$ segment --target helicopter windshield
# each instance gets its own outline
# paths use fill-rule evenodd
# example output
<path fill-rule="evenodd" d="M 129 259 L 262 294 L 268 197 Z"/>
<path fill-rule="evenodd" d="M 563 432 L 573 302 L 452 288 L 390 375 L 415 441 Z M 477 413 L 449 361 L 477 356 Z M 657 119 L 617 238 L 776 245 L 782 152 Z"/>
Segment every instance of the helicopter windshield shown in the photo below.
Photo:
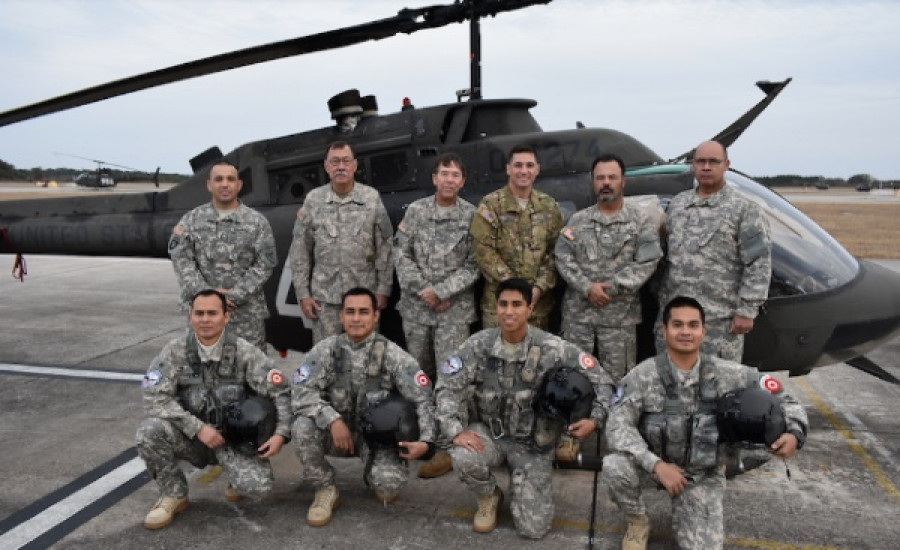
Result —
<path fill-rule="evenodd" d="M 859 270 L 859 263 L 837 241 L 786 200 L 762 185 L 738 173 L 729 171 L 726 177 L 727 181 L 761 206 L 768 215 L 773 244 L 772 257 L 772 280 L 770 285 L 769 298 L 817 293 L 846 284 L 855 277 Z"/>

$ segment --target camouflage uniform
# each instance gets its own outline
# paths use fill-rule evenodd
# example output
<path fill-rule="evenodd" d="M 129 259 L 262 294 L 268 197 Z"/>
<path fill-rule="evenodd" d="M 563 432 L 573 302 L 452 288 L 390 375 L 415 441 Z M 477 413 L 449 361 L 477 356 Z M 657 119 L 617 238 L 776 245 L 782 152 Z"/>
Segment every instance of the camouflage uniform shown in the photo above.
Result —
<path fill-rule="evenodd" d="M 313 342 L 316 343 L 329 336 L 339 334 L 342 330 L 339 314 L 343 292 L 355 287 L 364 287 L 379 295 L 390 295 L 393 279 L 391 260 L 391 248 L 392 226 L 377 190 L 355 181 L 352 191 L 343 197 L 335 193 L 331 185 L 315 188 L 308 194 L 302 207 L 297 214 L 289 257 L 294 287 L 298 300 L 312 296 L 323 308 L 318 320 L 312 322 Z"/>
<path fill-rule="evenodd" d="M 552 291 L 558 281 L 552 252 L 564 219 L 556 201 L 548 195 L 536 190 L 532 190 L 527 207 L 523 210 L 509 188 L 505 187 L 483 197 L 473 218 L 470 231 L 475 240 L 475 259 L 485 279 L 485 287 L 481 301 L 482 323 L 485 328 L 497 326 L 495 292 L 500 282 L 513 277 L 523 278 L 541 289 L 542 294 L 529 320 L 530 324 L 546 330 L 550 312 L 554 305 Z"/>
<path fill-rule="evenodd" d="M 454 445 L 450 451 L 454 467 L 463 482 L 475 493 L 482 496 L 492 494 L 497 484 L 491 469 L 506 460 L 510 470 L 511 509 L 518 533 L 530 538 L 542 538 L 551 528 L 553 516 L 551 478 L 554 444 L 564 428 L 562 421 L 534 414 L 532 399 L 545 373 L 556 366 L 579 366 L 595 387 L 596 394 L 591 417 L 600 429 L 604 426 L 613 387 L 611 379 L 596 359 L 565 340 L 530 326 L 526 338 L 519 344 L 511 345 L 504 342 L 498 328 L 482 330 L 468 339 L 455 355 L 447 359 L 440 368 L 436 392 L 437 415 L 443 436 L 451 440 L 465 429 L 478 432 L 485 445 L 485 452 L 479 453 Z M 467 427 L 463 423 L 467 413 L 462 397 L 473 389 L 475 422 Z"/>
<path fill-rule="evenodd" d="M 692 297 L 700 302 L 705 311 L 707 332 L 702 351 L 734 361 L 741 361 L 743 349 L 743 335 L 730 334 L 730 325 L 735 314 L 754 319 L 767 296 L 771 274 L 771 244 L 767 219 L 757 204 L 726 184 L 724 188 L 710 197 L 702 198 L 693 189 L 680 193 L 669 204 L 666 219 L 668 246 L 665 276 L 659 293 L 660 313 L 668 300 L 680 295 Z M 657 326 L 657 349 L 665 349 L 660 322 Z"/>
<path fill-rule="evenodd" d="M 196 436 L 204 424 L 214 425 L 216 416 L 221 418 L 221 407 L 214 411 L 210 405 L 216 400 L 222 405 L 242 400 L 245 395 L 256 394 L 272 399 L 277 411 L 276 433 L 290 439 L 290 401 L 289 386 L 284 376 L 264 353 L 227 328 L 208 356 L 200 346 L 192 329 L 186 335 L 170 341 L 152 362 L 142 383 L 144 408 L 147 418 L 141 423 L 136 436 L 137 447 L 151 477 L 157 481 L 162 496 L 186 498 L 189 485 L 176 460 L 187 460 L 199 469 L 213 463 L 221 465 L 230 484 L 240 494 L 258 496 L 272 489 L 274 478 L 269 460 L 246 456 L 227 445 L 214 450 L 205 446 Z"/>
<path fill-rule="evenodd" d="M 686 373 L 672 365 L 667 354 L 643 361 L 623 379 L 607 423 L 606 436 L 611 452 L 604 460 L 602 473 L 612 499 L 629 516 L 646 515 L 646 510 L 641 495 L 641 480 L 652 474 L 657 463 L 662 459 L 681 466 L 692 481 L 682 494 L 672 499 L 672 522 L 678 547 L 684 550 L 722 548 L 724 536 L 722 500 L 725 486 L 723 466 L 727 448 L 716 445 L 718 434 L 715 418 L 715 402 L 728 392 L 763 382 L 756 369 L 708 355 L 701 355 L 698 365 Z M 798 400 L 780 390 L 781 404 L 788 430 L 808 431 L 808 419 Z M 667 373 L 674 396 L 669 401 L 661 373 Z"/>
<path fill-rule="evenodd" d="M 470 336 L 469 325 L 476 320 L 473 286 L 479 275 L 469 228 L 474 210 L 472 204 L 458 197 L 455 207 L 439 208 L 433 196 L 418 200 L 409 206 L 395 236 L 393 253 L 395 269 L 401 290 L 401 297 L 397 308 L 403 319 L 403 326 L 408 350 L 432 381 L 436 381 L 436 366 L 454 352 Z M 418 292 L 432 286 L 441 301 L 453 300 L 449 308 L 440 314 L 429 307 L 418 297 Z"/>
<path fill-rule="evenodd" d="M 232 311 L 230 324 L 236 329 L 238 336 L 265 351 L 266 343 L 264 321 L 269 315 L 263 287 L 277 263 L 275 242 L 270 224 L 263 215 L 241 203 L 234 211 L 221 216 L 210 202 L 188 212 L 175 227 L 168 245 L 169 254 L 180 285 L 183 311 L 189 311 L 191 298 L 199 291 L 212 288 L 232 289 L 227 296 L 237 307 Z"/>
<path fill-rule="evenodd" d="M 555 250 L 557 269 L 567 285 L 562 311 L 562 330 L 564 338 L 589 352 L 593 351 L 596 342 L 599 358 L 617 384 L 634 365 L 636 353 L 635 327 L 641 320 L 640 289 L 653 273 L 662 254 L 656 220 L 649 217 L 643 208 L 626 202 L 622 209 L 607 217 L 595 205 L 577 212 L 561 232 Z M 592 285 L 599 282 L 612 283 L 613 287 L 605 291 L 614 301 L 603 307 L 597 307 L 586 298 Z"/>
<path fill-rule="evenodd" d="M 345 422 L 353 434 L 356 448 L 365 464 L 364 480 L 377 492 L 396 495 L 407 480 L 408 472 L 395 450 L 377 449 L 373 454 L 365 443 L 358 428 L 360 419 L 371 401 L 379 400 L 396 390 L 417 407 L 421 441 L 434 442 L 436 434 L 431 382 L 409 354 L 379 334 L 374 333 L 360 343 L 354 343 L 345 334 L 329 337 L 314 346 L 293 375 L 292 394 L 292 409 L 296 417 L 292 429 L 296 444 L 296 453 L 303 467 L 303 478 L 318 490 L 334 484 L 335 471 L 325 458 L 326 453 L 338 456 L 347 456 L 334 448 L 329 429 L 330 424 L 340 418 Z"/>

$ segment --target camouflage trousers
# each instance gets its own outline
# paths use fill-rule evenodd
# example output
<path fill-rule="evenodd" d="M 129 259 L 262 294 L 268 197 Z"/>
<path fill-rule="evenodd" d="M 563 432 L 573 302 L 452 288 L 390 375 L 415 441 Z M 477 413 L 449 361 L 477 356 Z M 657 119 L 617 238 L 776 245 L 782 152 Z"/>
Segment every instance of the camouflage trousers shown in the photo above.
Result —
<path fill-rule="evenodd" d="M 695 476 L 684 492 L 671 500 L 672 510 L 672 527 L 678 548 L 682 550 L 703 550 L 723 548 L 724 540 L 723 502 L 725 486 L 725 478 L 721 469 L 715 468 Z M 606 456 L 603 462 L 602 477 L 608 488 L 610 497 L 626 515 L 646 515 L 646 509 L 641 494 L 642 481 L 648 480 L 651 476 L 638 466 L 630 455 L 614 453 Z"/>
<path fill-rule="evenodd" d="M 231 312 L 232 316 L 229 324 L 235 329 L 237 335 L 265 352 L 267 351 L 267 347 L 265 332 L 265 315 L 264 304 L 261 306 L 251 301 L 237 308 Z"/>
<path fill-rule="evenodd" d="M 169 421 L 154 417 L 143 420 L 137 431 L 136 443 L 139 454 L 145 463 L 149 474 L 157 482 L 162 496 L 177 497 L 186 497 L 188 493 L 188 484 L 184 473 L 178 464 L 178 460 L 186 460 L 199 469 L 212 464 L 220 464 L 228 481 L 237 492 L 245 496 L 258 497 L 272 490 L 274 483 L 274 474 L 269 460 L 246 456 L 236 451 L 227 445 L 214 450 L 207 447 L 197 439 L 188 438 Z"/>
<path fill-rule="evenodd" d="M 483 329 L 498 327 L 498 321 L 496 315 L 496 310 L 488 310 L 482 309 L 481 318 Z M 549 330 L 549 315 L 538 315 L 532 314 L 528 320 L 528 324 L 546 331 Z"/>
<path fill-rule="evenodd" d="M 510 479 L 508 493 L 512 516 L 518 533 L 526 538 L 540 539 L 551 529 L 554 510 L 552 495 L 552 464 L 554 447 L 540 452 L 530 445 L 506 438 L 494 439 L 485 425 L 481 423 L 473 423 L 465 429 L 477 432 L 485 446 L 484 452 L 479 453 L 454 445 L 450 450 L 454 469 L 465 484 L 480 497 L 491 494 L 498 483 L 491 470 L 506 461 L 510 472 Z"/>
<path fill-rule="evenodd" d="M 335 448 L 329 430 L 323 430 L 317 427 L 314 420 L 300 415 L 292 424 L 292 437 L 295 444 L 295 452 L 301 463 L 302 471 L 301 478 L 318 490 L 335 484 L 335 470 L 327 460 L 326 455 L 345 457 L 352 456 Z M 354 434 L 354 442 L 358 455 L 365 464 L 364 477 L 366 484 L 374 490 L 384 494 L 397 494 L 405 484 L 409 476 L 407 464 L 400 459 L 397 451 L 384 449 L 370 450 L 359 434 Z"/>
<path fill-rule="evenodd" d="M 429 377 L 434 385 L 437 381 L 437 367 L 446 359 L 454 354 L 470 335 L 469 323 L 455 324 L 441 324 L 437 326 L 422 325 L 403 318 L 403 327 L 407 350 L 412 357 L 416 360 L 419 366 Z"/>
<path fill-rule="evenodd" d="M 634 326 L 618 327 L 594 326 L 563 319 L 562 326 L 563 338 L 574 344 L 586 352 L 593 354 L 595 345 L 597 350 L 595 355 L 616 384 L 636 365 L 636 339 Z"/>
<path fill-rule="evenodd" d="M 704 324 L 706 332 L 701 349 L 702 353 L 737 362 L 742 362 L 744 336 L 730 333 L 733 318 L 721 319 L 711 319 L 707 318 Z M 662 334 L 660 318 L 656 328 L 656 347 L 657 351 L 666 349 L 665 341 Z"/>

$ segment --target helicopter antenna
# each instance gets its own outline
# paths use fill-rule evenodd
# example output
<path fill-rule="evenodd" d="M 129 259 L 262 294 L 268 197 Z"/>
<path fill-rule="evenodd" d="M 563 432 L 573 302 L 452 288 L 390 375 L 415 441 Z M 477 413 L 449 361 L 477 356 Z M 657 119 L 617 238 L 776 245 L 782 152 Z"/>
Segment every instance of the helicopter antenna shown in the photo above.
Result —
<path fill-rule="evenodd" d="M 476 19 L 539 4 L 547 4 L 553 0 L 456 0 L 451 4 L 426 6 L 422 8 L 400 10 L 396 16 L 367 23 L 221 54 L 121 79 L 0 113 L 0 127 L 22 121 L 162 85 L 264 62 L 320 51 L 339 48 L 372 40 L 379 40 L 401 33 L 410 34 L 420 30 L 439 27 L 471 19 L 476 21 L 471 33 L 477 34 L 479 29 Z M 473 98 L 481 98 L 480 74 L 472 78 Z M 473 67 L 480 67 L 480 39 L 477 47 L 473 46 Z"/>

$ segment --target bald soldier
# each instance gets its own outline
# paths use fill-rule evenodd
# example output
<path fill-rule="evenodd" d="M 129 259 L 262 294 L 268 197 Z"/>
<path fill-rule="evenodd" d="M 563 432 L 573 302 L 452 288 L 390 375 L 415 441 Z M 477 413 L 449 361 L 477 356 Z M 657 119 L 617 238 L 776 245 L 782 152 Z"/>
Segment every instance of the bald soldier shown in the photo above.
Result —
<path fill-rule="evenodd" d="M 766 301 L 771 275 L 771 244 L 768 223 L 760 206 L 734 188 L 726 185 L 725 176 L 730 166 L 726 148 L 718 142 L 708 141 L 697 146 L 692 162 L 696 180 L 696 188 L 682 192 L 672 199 L 666 214 L 667 255 L 665 272 L 659 295 L 660 310 L 674 297 L 680 295 L 695 296 L 706 312 L 706 332 L 702 352 L 734 361 L 742 359 L 744 334 L 752 330 L 759 308 Z M 657 324 L 657 350 L 664 350 L 664 340 Z"/>
<path fill-rule="evenodd" d="M 523 278 L 532 285 L 534 307 L 528 323 L 546 330 L 554 303 L 552 291 L 558 282 L 553 252 L 558 234 L 563 225 L 563 218 L 559 206 L 552 197 L 534 189 L 534 183 L 541 170 L 536 151 L 529 145 L 517 145 L 510 152 L 507 165 L 508 185 L 483 197 L 473 218 L 470 231 L 475 240 L 475 259 L 485 279 L 485 286 L 481 301 L 483 328 L 497 327 L 496 290 L 500 282 L 512 278 Z"/>

